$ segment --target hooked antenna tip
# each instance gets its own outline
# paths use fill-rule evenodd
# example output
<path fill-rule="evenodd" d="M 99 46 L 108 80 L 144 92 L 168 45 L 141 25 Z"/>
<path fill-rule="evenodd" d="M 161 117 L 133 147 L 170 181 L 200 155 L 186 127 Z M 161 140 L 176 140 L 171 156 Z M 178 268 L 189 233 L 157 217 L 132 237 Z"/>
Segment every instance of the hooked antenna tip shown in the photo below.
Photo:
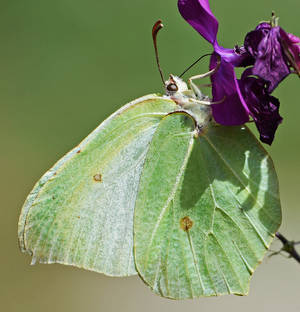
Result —
<path fill-rule="evenodd" d="M 154 25 L 152 29 L 152 33 L 153 39 L 157 37 L 156 36 L 159 30 L 163 28 L 165 26 L 163 25 L 161 20 L 158 20 Z"/>
<path fill-rule="evenodd" d="M 157 35 L 160 29 L 162 29 L 164 26 L 161 20 L 158 20 L 154 25 L 152 29 L 152 35 L 154 46 L 156 58 L 156 60 L 158 68 L 163 84 L 164 85 L 165 85 L 165 81 L 163 75 L 160 65 L 158 53 L 157 44 Z"/>

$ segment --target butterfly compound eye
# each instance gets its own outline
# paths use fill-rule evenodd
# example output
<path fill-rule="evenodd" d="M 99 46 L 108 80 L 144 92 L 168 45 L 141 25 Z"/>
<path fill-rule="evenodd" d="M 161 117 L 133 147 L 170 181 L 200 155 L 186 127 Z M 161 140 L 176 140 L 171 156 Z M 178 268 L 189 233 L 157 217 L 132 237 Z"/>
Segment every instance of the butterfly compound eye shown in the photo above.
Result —
<path fill-rule="evenodd" d="M 167 86 L 167 90 L 173 92 L 174 92 L 178 91 L 178 87 L 175 83 L 171 83 Z"/>

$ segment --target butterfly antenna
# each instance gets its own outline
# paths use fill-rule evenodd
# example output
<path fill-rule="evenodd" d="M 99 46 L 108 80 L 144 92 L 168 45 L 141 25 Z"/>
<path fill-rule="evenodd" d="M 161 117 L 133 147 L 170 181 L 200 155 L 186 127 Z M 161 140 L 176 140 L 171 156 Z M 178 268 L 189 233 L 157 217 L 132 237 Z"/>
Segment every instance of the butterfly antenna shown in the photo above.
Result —
<path fill-rule="evenodd" d="M 213 54 L 207 54 L 203 55 L 200 57 L 193 63 L 187 68 L 183 71 L 183 73 L 178 77 L 180 78 L 188 71 L 194 66 L 201 60 L 205 57 L 207 56 L 211 56 Z"/>
<path fill-rule="evenodd" d="M 163 84 L 164 85 L 165 85 L 165 81 L 163 75 L 162 68 L 161 70 L 159 59 L 157 45 L 157 35 L 159 31 L 159 30 L 163 28 L 163 25 L 161 20 L 158 20 L 154 25 L 152 29 L 152 35 L 154 46 L 156 58 L 156 60 L 158 68 Z"/>

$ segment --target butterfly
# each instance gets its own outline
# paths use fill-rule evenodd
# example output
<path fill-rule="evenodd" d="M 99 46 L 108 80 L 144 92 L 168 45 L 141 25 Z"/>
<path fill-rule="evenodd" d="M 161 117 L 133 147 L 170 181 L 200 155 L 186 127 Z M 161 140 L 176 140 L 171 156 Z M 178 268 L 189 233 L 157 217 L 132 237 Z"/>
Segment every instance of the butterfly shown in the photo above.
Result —
<path fill-rule="evenodd" d="M 281 222 L 281 212 L 277 177 L 271 158 L 246 126 L 220 126 L 213 121 L 211 110 L 211 101 L 195 84 L 193 80 L 213 75 L 218 66 L 205 74 L 191 77 L 187 84 L 179 77 L 172 75 L 164 83 L 165 95 L 150 94 L 126 104 L 100 124 L 97 128 L 42 176 L 28 196 L 21 211 L 18 230 L 20 249 L 32 255 L 32 263 L 59 263 L 78 267 L 112 276 L 128 276 L 138 274 L 155 293 L 167 298 L 181 299 L 228 294 L 244 295 L 248 293 L 250 277 L 268 249 Z M 159 21 L 153 26 L 153 38 L 157 57 L 156 34 L 163 24 Z"/>

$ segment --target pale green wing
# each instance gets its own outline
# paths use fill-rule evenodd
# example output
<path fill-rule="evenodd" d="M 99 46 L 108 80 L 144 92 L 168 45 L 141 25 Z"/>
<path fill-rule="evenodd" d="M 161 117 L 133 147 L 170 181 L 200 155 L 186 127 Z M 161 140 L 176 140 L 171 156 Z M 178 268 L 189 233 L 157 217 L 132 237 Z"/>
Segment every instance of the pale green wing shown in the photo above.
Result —
<path fill-rule="evenodd" d="M 37 183 L 24 204 L 19 221 L 19 238 L 21 250 L 31 253 L 33 263 L 37 261 L 44 263 L 60 263 L 79 267 L 115 276 L 122 276 L 131 275 L 136 273 L 133 255 L 133 219 L 134 207 L 140 176 L 149 144 L 155 131 L 163 116 L 175 109 L 175 103 L 170 100 L 153 95 L 149 95 L 126 105 L 106 120 L 81 143 L 53 166 Z"/>
<path fill-rule="evenodd" d="M 145 282 L 158 294 L 165 297 L 180 299 L 227 294 L 247 294 L 251 275 L 264 256 L 281 222 L 281 213 L 277 178 L 271 159 L 248 129 L 240 126 L 233 127 L 211 126 L 204 135 L 194 139 L 191 133 L 193 127 L 186 124 L 186 117 L 178 114 L 172 114 L 165 118 L 160 124 L 151 142 L 141 178 L 135 210 L 134 231 L 135 259 L 137 270 Z"/>

